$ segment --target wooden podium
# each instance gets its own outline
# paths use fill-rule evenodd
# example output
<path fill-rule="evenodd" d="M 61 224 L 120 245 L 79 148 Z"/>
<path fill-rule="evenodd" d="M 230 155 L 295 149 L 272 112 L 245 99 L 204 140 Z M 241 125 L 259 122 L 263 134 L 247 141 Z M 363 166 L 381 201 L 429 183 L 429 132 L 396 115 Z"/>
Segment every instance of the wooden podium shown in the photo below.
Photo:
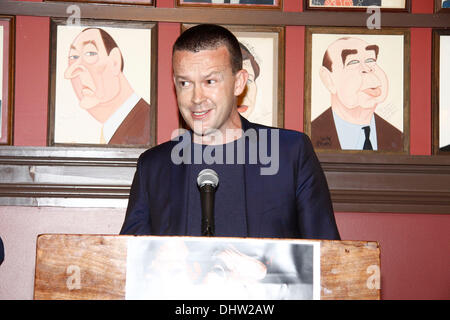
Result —
<path fill-rule="evenodd" d="M 38 236 L 35 275 L 34 298 L 39 299 L 125 299 L 126 285 L 128 239 L 137 237 L 116 235 L 74 235 L 47 234 Z M 380 299 L 380 250 L 378 242 L 311 240 L 313 242 L 320 242 L 320 299 L 328 300 L 333 299 L 360 299 L 371 300 Z"/>

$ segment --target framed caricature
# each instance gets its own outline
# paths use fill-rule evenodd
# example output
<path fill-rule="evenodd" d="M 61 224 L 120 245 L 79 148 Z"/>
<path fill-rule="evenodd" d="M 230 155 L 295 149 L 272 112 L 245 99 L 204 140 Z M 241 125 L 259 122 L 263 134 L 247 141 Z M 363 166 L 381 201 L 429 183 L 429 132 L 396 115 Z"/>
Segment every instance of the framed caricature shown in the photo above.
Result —
<path fill-rule="evenodd" d="M 433 144 L 433 153 L 450 155 L 450 93 L 448 89 L 450 86 L 450 30 L 433 30 L 433 63 L 432 92 Z"/>
<path fill-rule="evenodd" d="M 226 26 L 236 37 L 240 44 L 243 57 L 243 67 L 249 72 L 249 79 L 243 94 L 238 99 L 238 110 L 242 116 L 252 122 L 275 127 L 284 127 L 284 27 L 258 26 Z M 194 25 L 184 24 L 181 28 L 184 30 Z"/>
<path fill-rule="evenodd" d="M 304 8 L 307 10 L 365 10 L 369 7 L 373 6 L 378 7 L 382 10 L 393 11 L 409 11 L 410 7 L 410 0 L 304 0 Z"/>
<path fill-rule="evenodd" d="M 255 9 L 268 9 L 281 10 L 282 8 L 283 0 L 176 0 L 176 6 L 181 7 L 203 7 L 226 8 L 232 8 Z"/>
<path fill-rule="evenodd" d="M 305 132 L 309 135 L 316 150 L 336 152 L 366 152 L 409 153 L 409 48 L 410 38 L 408 30 L 400 29 L 371 30 L 360 28 L 347 28 L 311 27 L 306 30 L 304 125 Z"/>
<path fill-rule="evenodd" d="M 442 13 L 450 13 L 450 0 L 435 0 L 435 12 Z"/>
<path fill-rule="evenodd" d="M 12 124 L 13 102 L 13 71 L 14 61 L 13 63 L 14 55 L 14 17 L 4 17 L 0 16 L 0 97 L 0 145 L 12 145 Z"/>
<path fill-rule="evenodd" d="M 49 115 L 49 145 L 70 145 L 74 146 L 91 145 L 109 147 L 146 147 L 154 145 L 156 141 L 155 97 L 156 71 L 155 55 L 156 49 L 155 23 L 89 20 L 81 20 L 81 25 L 66 25 L 65 20 L 53 19 L 51 23 L 51 53 Z"/>

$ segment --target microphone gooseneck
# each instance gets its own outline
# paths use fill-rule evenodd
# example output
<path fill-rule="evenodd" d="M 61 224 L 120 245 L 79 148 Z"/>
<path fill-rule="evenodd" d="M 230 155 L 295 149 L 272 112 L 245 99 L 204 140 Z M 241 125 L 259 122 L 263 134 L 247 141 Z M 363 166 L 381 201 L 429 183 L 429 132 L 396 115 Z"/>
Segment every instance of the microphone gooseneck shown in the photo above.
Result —
<path fill-rule="evenodd" d="M 198 175 L 197 180 L 197 184 L 199 188 L 201 201 L 202 215 L 201 224 L 202 236 L 214 236 L 215 232 L 214 211 L 214 203 L 215 193 L 219 180 L 217 173 L 211 169 L 203 169 Z"/>

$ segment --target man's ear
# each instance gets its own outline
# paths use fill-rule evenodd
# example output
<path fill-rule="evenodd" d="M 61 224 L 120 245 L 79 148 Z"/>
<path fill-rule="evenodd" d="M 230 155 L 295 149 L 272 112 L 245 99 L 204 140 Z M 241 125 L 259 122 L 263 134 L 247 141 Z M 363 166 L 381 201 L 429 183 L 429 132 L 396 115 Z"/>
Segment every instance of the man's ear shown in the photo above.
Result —
<path fill-rule="evenodd" d="M 118 47 L 115 47 L 110 51 L 109 56 L 112 60 L 113 64 L 113 71 L 116 76 L 121 72 L 122 66 L 122 56 L 120 51 Z"/>
<path fill-rule="evenodd" d="M 245 89 L 246 87 L 247 81 L 249 76 L 247 71 L 244 69 L 242 69 L 235 74 L 235 82 L 234 95 L 236 96 L 240 96 Z"/>
<path fill-rule="evenodd" d="M 333 94 L 337 93 L 336 92 L 336 88 L 332 79 L 331 74 L 331 73 L 326 67 L 322 66 L 319 72 L 319 74 L 320 78 L 326 88 Z"/>

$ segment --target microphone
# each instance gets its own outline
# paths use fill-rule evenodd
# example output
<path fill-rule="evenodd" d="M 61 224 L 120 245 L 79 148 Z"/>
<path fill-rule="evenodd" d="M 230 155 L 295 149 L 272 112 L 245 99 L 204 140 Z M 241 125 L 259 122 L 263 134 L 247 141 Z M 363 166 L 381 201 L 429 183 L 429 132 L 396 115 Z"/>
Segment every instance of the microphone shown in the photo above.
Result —
<path fill-rule="evenodd" d="M 217 173 L 211 169 L 204 169 L 198 174 L 197 183 L 200 190 L 201 204 L 202 212 L 201 227 L 203 236 L 214 236 L 215 231 L 214 216 L 214 199 L 215 193 L 219 180 Z"/>

